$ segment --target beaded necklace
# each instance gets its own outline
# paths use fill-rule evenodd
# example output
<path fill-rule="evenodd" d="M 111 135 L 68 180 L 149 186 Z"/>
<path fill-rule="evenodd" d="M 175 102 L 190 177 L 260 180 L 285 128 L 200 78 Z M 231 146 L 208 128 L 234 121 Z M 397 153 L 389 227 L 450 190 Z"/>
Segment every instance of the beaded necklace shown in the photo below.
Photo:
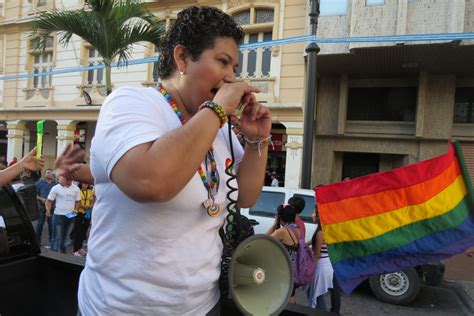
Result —
<path fill-rule="evenodd" d="M 208 198 L 202 203 L 203 207 L 207 210 L 208 215 L 213 217 L 219 215 L 221 209 L 219 204 L 215 202 L 215 198 L 218 192 L 219 182 L 219 175 L 217 169 L 217 165 L 214 156 L 213 147 L 211 146 L 208 151 L 206 155 L 204 160 L 206 167 L 206 173 L 205 173 L 201 164 L 197 171 L 208 193 Z M 175 113 L 183 126 L 186 122 L 182 113 L 179 109 L 176 104 L 171 98 L 168 92 L 164 89 L 162 85 L 158 85 L 157 90 L 164 96 Z M 206 174 L 207 173 L 210 179 L 210 182 L 207 178 Z"/>

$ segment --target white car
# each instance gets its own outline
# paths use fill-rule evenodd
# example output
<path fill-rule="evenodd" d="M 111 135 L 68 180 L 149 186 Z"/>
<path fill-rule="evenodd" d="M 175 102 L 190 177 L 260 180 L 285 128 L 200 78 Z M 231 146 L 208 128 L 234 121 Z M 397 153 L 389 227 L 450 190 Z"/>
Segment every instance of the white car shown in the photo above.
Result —
<path fill-rule="evenodd" d="M 292 189 L 281 187 L 270 187 L 264 186 L 260 195 L 255 205 L 249 208 L 241 208 L 241 214 L 247 217 L 253 223 L 255 232 L 257 234 L 265 234 L 272 225 L 275 218 L 277 207 L 281 204 L 288 204 L 289 199 L 294 196 L 299 196 L 305 200 L 305 207 L 300 216 L 305 223 L 306 231 L 305 239 L 310 240 L 317 227 L 317 225 L 312 222 L 312 215 L 315 204 L 315 193 L 313 190 L 301 189 Z"/>

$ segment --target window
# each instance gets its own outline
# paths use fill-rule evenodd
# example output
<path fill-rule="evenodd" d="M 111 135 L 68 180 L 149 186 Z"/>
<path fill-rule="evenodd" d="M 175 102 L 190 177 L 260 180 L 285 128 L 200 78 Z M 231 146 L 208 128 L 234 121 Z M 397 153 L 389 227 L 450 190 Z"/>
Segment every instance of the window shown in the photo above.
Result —
<path fill-rule="evenodd" d="M 315 205 L 315 197 L 313 196 L 303 195 L 299 194 L 295 194 L 292 196 L 302 198 L 305 202 L 305 207 L 303 211 L 300 214 L 301 219 L 305 222 L 312 223 L 312 216 Z"/>
<path fill-rule="evenodd" d="M 249 214 L 253 215 L 257 215 L 270 217 L 274 217 L 277 213 L 276 214 L 277 207 L 285 202 L 285 192 L 272 192 L 262 191 L 260 195 L 256 204 L 249 209 Z"/>
<path fill-rule="evenodd" d="M 244 39 L 244 44 L 248 44 L 267 41 L 271 41 L 273 37 L 274 10 L 265 8 L 251 8 L 251 9 L 234 14 L 234 20 L 240 25 L 241 25 L 246 33 Z M 243 78 L 254 78 L 269 77 L 271 70 L 271 47 L 268 47 L 251 50 L 239 51 L 237 76 Z"/>
<path fill-rule="evenodd" d="M 4 244 L 5 240 L 8 246 L 6 250 L 4 248 L 0 255 L 0 263 L 2 259 L 6 259 L 21 255 L 26 254 L 31 252 L 31 245 L 30 241 L 32 236 L 30 236 L 24 223 L 24 219 L 19 212 L 20 203 L 14 203 L 12 199 L 14 192 L 9 191 L 7 194 L 7 188 L 2 188 L 0 191 L 0 205 L 2 206 L 0 209 L 0 217 L 1 227 L 4 227 L 1 238 Z M 2 246 L 3 249 L 5 245 Z"/>
<path fill-rule="evenodd" d="M 348 178 L 352 179 L 370 174 L 379 172 L 380 154 L 362 153 L 356 153 L 344 152 L 343 155 L 343 162 L 342 175 L 341 180 Z"/>
<path fill-rule="evenodd" d="M 385 4 L 385 0 L 366 0 L 366 6 L 385 5 L 383 4 Z"/>
<path fill-rule="evenodd" d="M 321 0 L 320 3 L 320 16 L 330 16 L 345 15 L 347 11 L 347 0 Z"/>
<path fill-rule="evenodd" d="M 33 61 L 32 64 L 32 74 L 40 74 L 50 72 L 53 70 L 53 44 L 54 40 L 53 37 L 47 37 L 45 44 L 45 48 L 44 53 L 41 49 L 37 49 L 38 45 L 37 41 L 35 40 L 30 41 L 30 53 L 32 56 Z M 46 74 L 42 76 L 36 76 L 32 78 L 32 87 L 36 89 L 39 88 L 47 88 L 51 87 L 52 83 L 52 74 Z"/>
<path fill-rule="evenodd" d="M 468 87 L 466 88 L 458 88 L 456 89 L 454 109 L 454 120 L 453 118 L 454 123 L 474 123 L 474 87 Z"/>
<path fill-rule="evenodd" d="M 88 70 L 87 77 L 87 84 L 90 85 L 104 85 L 103 81 L 104 75 L 104 68 L 100 68 L 96 69 L 92 69 Z M 88 67 L 94 66 L 101 65 L 103 64 L 103 60 L 101 55 L 99 53 L 95 48 L 91 47 L 88 52 Z"/>
<path fill-rule="evenodd" d="M 417 95 L 417 87 L 379 87 L 377 88 L 350 88 L 348 97 L 347 120 L 378 121 L 403 121 L 414 122 L 415 118 Z"/>

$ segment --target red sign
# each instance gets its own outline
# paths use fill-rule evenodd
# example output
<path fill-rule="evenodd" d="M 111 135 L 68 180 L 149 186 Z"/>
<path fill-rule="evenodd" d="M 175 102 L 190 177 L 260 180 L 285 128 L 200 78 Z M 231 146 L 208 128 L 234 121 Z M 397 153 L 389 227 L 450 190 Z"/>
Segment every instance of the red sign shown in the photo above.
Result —
<path fill-rule="evenodd" d="M 269 145 L 269 151 L 283 151 L 283 135 L 281 134 L 272 134 L 272 138 L 273 146 Z"/>

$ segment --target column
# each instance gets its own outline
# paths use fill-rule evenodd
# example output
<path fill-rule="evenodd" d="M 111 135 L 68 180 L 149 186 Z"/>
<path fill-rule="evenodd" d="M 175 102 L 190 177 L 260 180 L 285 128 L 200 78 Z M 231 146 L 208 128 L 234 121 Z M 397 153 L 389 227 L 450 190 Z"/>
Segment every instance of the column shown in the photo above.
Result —
<path fill-rule="evenodd" d="M 8 131 L 7 136 L 7 156 L 6 158 L 8 163 L 12 161 L 15 156 L 19 161 L 23 156 L 23 138 L 25 127 L 25 121 L 16 120 L 14 121 L 7 121 L 7 127 Z"/>
<path fill-rule="evenodd" d="M 74 134 L 76 127 L 77 122 L 72 120 L 56 120 L 57 124 L 57 152 L 56 156 L 58 157 L 65 149 L 68 145 L 73 144 L 74 140 Z"/>
<path fill-rule="evenodd" d="M 279 122 L 286 127 L 287 139 L 287 143 L 285 144 L 286 150 L 285 180 L 285 187 L 290 188 L 300 188 L 301 184 L 302 161 L 303 145 L 303 122 Z"/>

